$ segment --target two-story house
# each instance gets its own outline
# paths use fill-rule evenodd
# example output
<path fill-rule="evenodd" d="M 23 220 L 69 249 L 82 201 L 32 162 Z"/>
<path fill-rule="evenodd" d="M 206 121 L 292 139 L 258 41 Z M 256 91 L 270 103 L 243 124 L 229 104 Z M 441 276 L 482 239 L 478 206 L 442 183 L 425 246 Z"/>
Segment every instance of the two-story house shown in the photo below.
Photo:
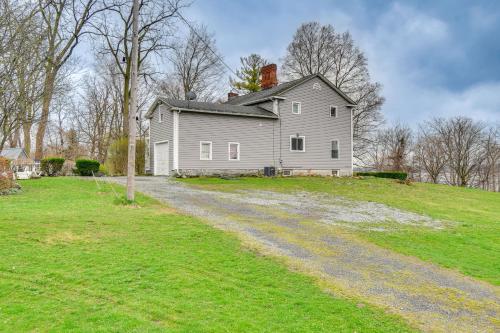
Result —
<path fill-rule="evenodd" d="M 356 104 L 322 75 L 312 75 L 278 85 L 276 65 L 272 64 L 262 68 L 261 91 L 239 96 L 233 93 L 228 93 L 228 101 L 224 103 L 210 103 L 182 100 L 175 100 L 158 97 L 147 113 L 150 123 L 149 152 L 149 171 L 155 175 L 173 175 L 254 174 L 261 173 L 264 168 L 270 166 L 285 175 L 328 175 L 343 176 L 352 174 L 353 148 L 352 109 Z"/>

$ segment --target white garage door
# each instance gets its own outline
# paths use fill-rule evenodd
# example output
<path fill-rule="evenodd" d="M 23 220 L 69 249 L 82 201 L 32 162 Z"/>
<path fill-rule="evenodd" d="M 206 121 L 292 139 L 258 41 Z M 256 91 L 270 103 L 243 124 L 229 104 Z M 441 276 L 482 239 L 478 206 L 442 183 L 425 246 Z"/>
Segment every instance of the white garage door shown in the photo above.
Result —
<path fill-rule="evenodd" d="M 161 143 L 155 143 L 154 150 L 155 156 L 154 161 L 155 175 L 169 175 L 169 143 L 167 142 L 163 142 Z"/>

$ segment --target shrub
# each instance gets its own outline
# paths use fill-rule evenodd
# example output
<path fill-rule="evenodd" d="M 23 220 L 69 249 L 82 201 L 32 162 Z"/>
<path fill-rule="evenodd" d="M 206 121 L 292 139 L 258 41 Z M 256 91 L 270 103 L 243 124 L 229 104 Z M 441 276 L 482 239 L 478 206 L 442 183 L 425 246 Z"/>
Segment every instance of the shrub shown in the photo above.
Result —
<path fill-rule="evenodd" d="M 78 159 L 76 162 L 76 170 L 79 175 L 84 176 L 91 176 L 96 174 L 99 170 L 100 163 L 98 161 L 87 159 Z"/>
<path fill-rule="evenodd" d="M 100 164 L 99 169 L 99 173 L 103 175 L 109 175 L 109 172 L 107 166 L 104 164 Z"/>
<path fill-rule="evenodd" d="M 54 176 L 59 175 L 62 169 L 65 160 L 64 158 L 54 157 L 50 157 L 41 160 L 41 169 L 46 176 Z"/>
<path fill-rule="evenodd" d="M 386 171 L 384 172 L 357 172 L 356 175 L 359 176 L 369 176 L 381 178 L 389 178 L 393 179 L 406 180 L 408 176 L 407 173 L 403 172 L 393 171 Z"/>
<path fill-rule="evenodd" d="M 108 157 L 106 161 L 106 166 L 107 170 L 110 175 L 124 175 L 127 173 L 128 159 L 128 138 L 121 138 L 114 141 L 110 146 L 108 152 Z M 137 174 L 144 174 L 145 162 L 145 149 L 146 149 L 144 140 L 136 140 L 136 162 L 135 160 Z"/>
<path fill-rule="evenodd" d="M 13 189 L 14 188 L 16 184 L 15 185 L 13 174 L 10 168 L 10 164 L 9 160 L 3 157 L 0 157 L 0 195 L 5 194 L 9 194 L 12 188 Z"/>

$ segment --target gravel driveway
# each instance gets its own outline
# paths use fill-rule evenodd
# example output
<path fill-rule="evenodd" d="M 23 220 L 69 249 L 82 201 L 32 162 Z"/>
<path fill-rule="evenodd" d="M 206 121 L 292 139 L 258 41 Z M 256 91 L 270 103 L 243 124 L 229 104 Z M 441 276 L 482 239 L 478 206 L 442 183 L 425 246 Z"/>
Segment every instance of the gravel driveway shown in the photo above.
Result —
<path fill-rule="evenodd" d="M 182 212 L 199 217 L 216 227 L 236 233 L 245 243 L 263 253 L 281 257 L 292 268 L 319 278 L 322 286 L 333 294 L 357 298 L 386 309 L 405 318 L 416 327 L 426 332 L 500 332 L 500 288 L 414 258 L 401 255 L 359 239 L 348 230 L 368 223 L 370 228 L 383 232 L 384 228 L 415 224 L 430 228 L 444 228 L 446 223 L 415 214 L 373 203 L 351 201 L 326 195 L 304 193 L 284 194 L 260 191 L 246 191 L 230 193 L 202 190 L 166 178 L 150 177 L 138 177 L 136 181 L 138 190 L 167 203 Z M 109 178 L 105 180 L 125 184 L 126 178 Z"/>

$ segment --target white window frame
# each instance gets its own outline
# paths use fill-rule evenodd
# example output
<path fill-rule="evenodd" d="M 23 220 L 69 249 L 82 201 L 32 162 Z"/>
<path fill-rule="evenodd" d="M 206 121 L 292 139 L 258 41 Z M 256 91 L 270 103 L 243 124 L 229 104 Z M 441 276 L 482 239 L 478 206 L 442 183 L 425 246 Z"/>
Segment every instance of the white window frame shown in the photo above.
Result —
<path fill-rule="evenodd" d="M 330 141 L 330 158 L 334 160 L 338 160 L 340 157 L 340 144 L 339 140 L 335 139 L 331 140 Z M 337 158 L 332 157 L 332 151 L 333 151 L 332 147 L 332 143 L 336 141 L 337 143 L 337 152 L 338 150 Z"/>
<path fill-rule="evenodd" d="M 213 145 L 211 141 L 200 141 L 200 147 L 199 152 L 200 160 L 212 160 L 213 155 L 212 153 L 212 149 Z M 210 144 L 210 155 L 208 159 L 206 158 L 202 158 L 202 148 L 203 144 Z"/>
<path fill-rule="evenodd" d="M 337 118 L 338 114 L 338 107 L 334 105 L 330 105 L 329 112 L 331 118 Z M 335 108 L 335 116 L 332 116 L 332 108 Z"/>
<path fill-rule="evenodd" d="M 161 123 L 163 122 L 163 118 L 164 116 L 163 111 L 159 111 L 159 115 L 158 122 Z"/>
<path fill-rule="evenodd" d="M 293 101 L 292 102 L 292 114 L 301 114 L 301 102 Z M 294 112 L 294 105 L 297 104 L 298 106 L 298 112 Z"/>
<path fill-rule="evenodd" d="M 231 161 L 240 161 L 240 143 L 236 142 L 228 142 L 228 160 Z M 231 153 L 230 149 L 231 145 L 237 145 L 237 159 L 231 159 Z"/>
<path fill-rule="evenodd" d="M 289 140 L 290 146 L 290 152 L 305 152 L 306 150 L 306 143 L 305 136 L 302 136 L 290 135 L 290 142 Z M 302 138 L 303 140 L 303 150 L 292 150 L 292 138 Z"/>

